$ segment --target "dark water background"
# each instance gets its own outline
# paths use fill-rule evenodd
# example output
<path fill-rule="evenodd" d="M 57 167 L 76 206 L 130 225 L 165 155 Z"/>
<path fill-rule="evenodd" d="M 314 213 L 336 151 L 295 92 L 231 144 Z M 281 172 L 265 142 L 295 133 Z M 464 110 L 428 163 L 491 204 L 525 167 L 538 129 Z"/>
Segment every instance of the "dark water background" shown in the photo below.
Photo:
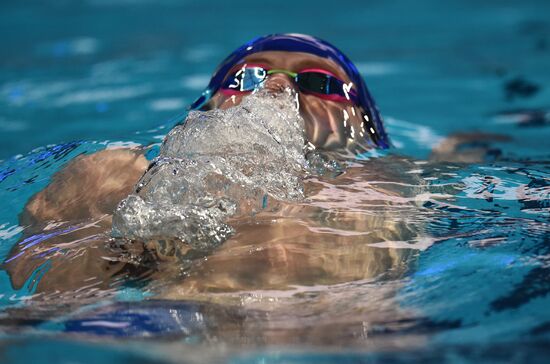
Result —
<path fill-rule="evenodd" d="M 213 1 L 90 0 L 86 1 L 3 1 L 0 7 L 0 32 L 3 41 L 0 64 L 0 253 L 4 259 L 22 234 L 16 217 L 30 196 L 44 187 L 53 173 L 77 155 L 125 143 L 149 144 L 159 142 L 177 114 L 203 89 L 217 63 L 237 46 L 255 36 L 279 32 L 309 33 L 334 43 L 358 65 L 384 116 L 397 154 L 423 160 L 443 137 L 455 132 L 471 131 L 502 134 L 510 140 L 490 143 L 487 161 L 475 165 L 412 171 L 437 191 L 440 186 L 452 186 L 457 194 L 452 203 L 425 202 L 421 211 L 425 214 L 426 233 L 435 244 L 419 252 L 414 268 L 400 281 L 397 297 L 400 307 L 421 313 L 422 319 L 396 333 L 370 326 L 363 345 L 327 352 L 322 346 L 262 347 L 244 352 L 221 345 L 193 346 L 193 336 L 173 341 L 151 340 L 72 339 L 68 333 L 78 325 L 65 320 L 48 323 L 22 333 L 3 329 L 0 362 L 159 362 L 201 362 L 202 357 L 235 363 L 362 362 L 429 362 L 433 361 L 544 362 L 549 357 L 550 321 L 549 169 L 550 143 L 550 3 L 546 1 L 349 1 L 341 3 L 318 1 L 287 2 Z M 13 290 L 5 271 L 0 272 L 0 303 L 5 317 L 9 308 L 22 307 L 33 292 L 33 280 L 20 290 Z M 118 290 L 117 302 L 140 301 L 145 294 L 139 287 L 125 286 Z M 391 351 L 377 340 L 385 334 L 392 337 Z M 174 312 L 195 312 L 197 308 L 175 306 Z M 407 345 L 409 338 L 423 337 L 423 344 Z M 170 330 L 170 322 L 148 331 Z M 114 320 L 108 313 L 98 318 Z M 400 341 L 406 348 L 397 351 Z"/>

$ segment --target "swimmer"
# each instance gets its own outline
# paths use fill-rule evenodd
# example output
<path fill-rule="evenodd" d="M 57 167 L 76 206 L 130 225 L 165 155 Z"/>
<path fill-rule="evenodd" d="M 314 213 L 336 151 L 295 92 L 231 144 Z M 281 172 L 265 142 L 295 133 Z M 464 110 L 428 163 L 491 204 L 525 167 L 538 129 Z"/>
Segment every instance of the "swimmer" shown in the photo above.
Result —
<path fill-rule="evenodd" d="M 239 104 L 244 98 L 258 90 L 264 89 L 271 93 L 289 92 L 293 94 L 300 113 L 304 120 L 307 148 L 361 152 L 373 148 L 388 148 L 390 143 L 381 118 L 366 85 L 353 63 L 341 52 L 329 43 L 310 36 L 294 34 L 279 34 L 261 37 L 244 44 L 223 60 L 214 73 L 206 89 L 190 107 L 191 110 L 226 109 Z M 101 151 L 91 155 L 77 157 L 53 177 L 49 185 L 30 199 L 20 217 L 20 224 L 27 227 L 24 238 L 43 231 L 51 222 L 94 220 L 93 227 L 67 233 L 48 239 L 48 243 L 78 239 L 79 234 L 90 235 L 90 228 L 102 233 L 110 228 L 111 215 L 119 202 L 131 192 L 136 182 L 146 169 L 149 163 L 140 151 L 123 149 Z M 37 261 L 30 265 L 24 256 L 32 256 L 34 250 L 46 249 L 42 243 L 25 250 L 23 256 L 13 259 L 9 258 L 5 266 L 8 270 L 20 272 L 11 275 L 14 286 L 20 287 L 36 267 Z M 95 264 L 101 253 L 99 248 L 86 255 L 85 262 L 78 268 L 87 271 L 105 271 L 104 264 Z M 55 277 L 55 262 L 39 285 L 45 286 L 48 277 Z M 17 245 L 12 252 L 12 258 L 23 252 L 23 245 Z M 111 266 L 111 271 L 116 271 L 117 267 Z M 75 279 L 74 284 L 79 284 L 79 279 Z M 66 268 L 58 267 L 63 273 Z M 75 277 L 82 276 L 76 272 Z"/>
<path fill-rule="evenodd" d="M 304 120 L 306 146 L 310 149 L 358 153 L 375 148 L 388 149 L 390 142 L 380 115 L 364 81 L 351 61 L 331 44 L 310 36 L 293 34 L 280 34 L 258 38 L 242 46 L 232 53 L 219 65 L 202 95 L 189 108 L 193 110 L 227 109 L 237 105 L 247 96 L 259 90 L 266 90 L 270 93 L 290 92 L 295 98 L 298 109 Z M 51 260 L 47 272 L 38 283 L 37 291 L 55 290 L 64 285 L 63 289 L 77 289 L 82 285 L 83 277 L 98 277 L 124 273 L 129 267 L 123 262 L 101 259 L 107 255 L 104 239 L 111 226 L 111 215 L 120 201 L 132 192 L 136 182 L 145 171 L 149 163 L 140 151 L 123 149 L 102 151 L 91 155 L 77 157 L 53 177 L 49 185 L 30 199 L 20 217 L 20 225 L 28 227 L 21 242 L 14 247 L 3 267 L 9 272 L 14 287 L 21 287 L 44 261 L 43 256 L 54 247 L 70 242 L 86 241 L 85 254 L 79 254 L 80 264 L 67 265 L 63 260 Z M 49 235 L 45 232 L 61 222 L 77 221 L 92 221 L 82 228 Z M 357 280 L 366 270 L 359 264 L 354 272 L 347 271 L 343 274 L 341 270 L 347 268 L 338 266 L 335 275 L 351 275 Z M 44 233 L 48 239 L 38 244 L 30 238 L 35 234 Z M 273 235 L 290 233 L 288 229 L 279 231 L 272 227 Z M 388 228 L 388 234 L 394 235 L 393 240 L 399 240 L 396 232 Z M 294 226 L 297 235 L 302 234 L 303 226 Z M 336 266 L 317 258 L 318 264 Z M 290 253 L 283 248 L 281 255 L 287 257 Z M 109 279 L 99 280 L 109 287 Z M 376 266 L 373 271 L 379 272 L 384 268 Z M 344 177 L 353 180 L 353 172 Z M 384 227 L 381 217 L 377 224 Z M 101 238 L 88 239 L 95 234 Z M 228 266 L 239 266 L 228 261 Z M 389 260 L 400 261 L 398 256 Z M 339 253 L 333 258 L 338 260 Z"/>
<path fill-rule="evenodd" d="M 216 69 L 207 88 L 197 100 L 191 105 L 192 109 L 208 110 L 214 108 L 226 109 L 239 104 L 243 98 L 260 88 L 264 88 L 274 93 L 290 90 L 296 94 L 296 103 L 305 123 L 306 141 L 316 148 L 330 149 L 347 148 L 351 150 L 378 148 L 389 148 L 389 142 L 381 117 L 363 79 L 352 62 L 336 48 L 328 43 L 310 36 L 295 34 L 278 34 L 255 39 L 245 44 L 229 55 Z"/>
<path fill-rule="evenodd" d="M 310 36 L 294 34 L 279 34 L 258 38 L 243 45 L 232 53 L 219 65 L 202 95 L 190 106 L 191 110 L 225 109 L 239 104 L 242 99 L 256 90 L 264 88 L 274 93 L 290 90 L 295 93 L 300 112 L 305 122 L 306 141 L 311 148 L 320 148 L 324 150 L 343 150 L 347 148 L 358 152 L 373 148 L 388 148 L 390 143 L 378 110 L 362 78 L 353 64 L 344 54 L 328 43 Z M 118 202 L 132 191 L 133 186 L 146 169 L 149 163 L 139 151 L 126 149 L 103 150 L 91 155 L 77 157 L 63 170 L 58 173 L 46 189 L 35 195 L 26 206 L 22 219 L 23 225 L 35 225 L 40 222 L 55 220 L 70 220 L 76 218 L 98 217 L 112 213 Z"/>

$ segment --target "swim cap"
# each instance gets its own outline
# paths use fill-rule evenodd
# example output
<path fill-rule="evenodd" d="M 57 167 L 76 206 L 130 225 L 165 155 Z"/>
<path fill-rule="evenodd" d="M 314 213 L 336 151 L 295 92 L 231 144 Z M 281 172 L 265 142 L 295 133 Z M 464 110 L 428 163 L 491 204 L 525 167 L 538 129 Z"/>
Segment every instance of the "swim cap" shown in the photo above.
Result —
<path fill-rule="evenodd" d="M 335 47 L 327 42 L 311 36 L 299 34 L 274 34 L 256 38 L 238 48 L 232 53 L 218 66 L 205 90 L 197 100 L 191 105 L 189 109 L 200 109 L 218 90 L 227 74 L 231 68 L 246 57 L 252 54 L 265 51 L 280 51 L 309 53 L 324 58 L 328 58 L 337 63 L 346 73 L 357 89 L 358 103 L 368 114 L 375 129 L 375 136 L 371 141 L 379 148 L 388 148 L 390 144 L 383 125 L 382 119 L 372 97 L 369 92 L 363 79 L 354 64 L 340 51 Z"/>

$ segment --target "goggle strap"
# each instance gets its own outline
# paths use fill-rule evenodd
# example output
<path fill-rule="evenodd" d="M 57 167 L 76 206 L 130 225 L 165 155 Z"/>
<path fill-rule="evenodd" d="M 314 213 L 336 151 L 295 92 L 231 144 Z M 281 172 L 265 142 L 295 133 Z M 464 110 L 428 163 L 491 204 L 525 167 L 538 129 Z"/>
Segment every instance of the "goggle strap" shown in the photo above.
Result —
<path fill-rule="evenodd" d="M 293 78 L 296 78 L 298 74 L 287 70 L 281 69 L 271 69 L 273 70 L 268 70 L 267 73 L 269 75 L 277 73 L 282 73 L 287 75 Z"/>

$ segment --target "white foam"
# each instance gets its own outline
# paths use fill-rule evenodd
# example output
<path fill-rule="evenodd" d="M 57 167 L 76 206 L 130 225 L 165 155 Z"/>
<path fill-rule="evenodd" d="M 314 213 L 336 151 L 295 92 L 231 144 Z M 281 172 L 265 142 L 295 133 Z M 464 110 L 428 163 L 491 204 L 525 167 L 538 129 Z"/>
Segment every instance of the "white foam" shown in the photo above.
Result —
<path fill-rule="evenodd" d="M 263 208 L 268 197 L 279 200 L 299 200 L 303 198 L 303 179 L 306 162 L 303 152 L 304 141 L 303 130 L 303 120 L 296 111 L 292 95 L 284 94 L 277 96 L 256 93 L 244 99 L 242 104 L 227 110 L 214 110 L 206 112 L 191 112 L 183 125 L 176 126 L 166 137 L 159 155 L 138 183 L 135 192 L 120 204 L 113 217 L 113 236 L 134 239 L 175 238 L 186 242 L 197 249 L 209 249 L 221 243 L 231 234 L 232 230 L 225 222 L 229 216 L 241 214 L 252 214 Z"/>

